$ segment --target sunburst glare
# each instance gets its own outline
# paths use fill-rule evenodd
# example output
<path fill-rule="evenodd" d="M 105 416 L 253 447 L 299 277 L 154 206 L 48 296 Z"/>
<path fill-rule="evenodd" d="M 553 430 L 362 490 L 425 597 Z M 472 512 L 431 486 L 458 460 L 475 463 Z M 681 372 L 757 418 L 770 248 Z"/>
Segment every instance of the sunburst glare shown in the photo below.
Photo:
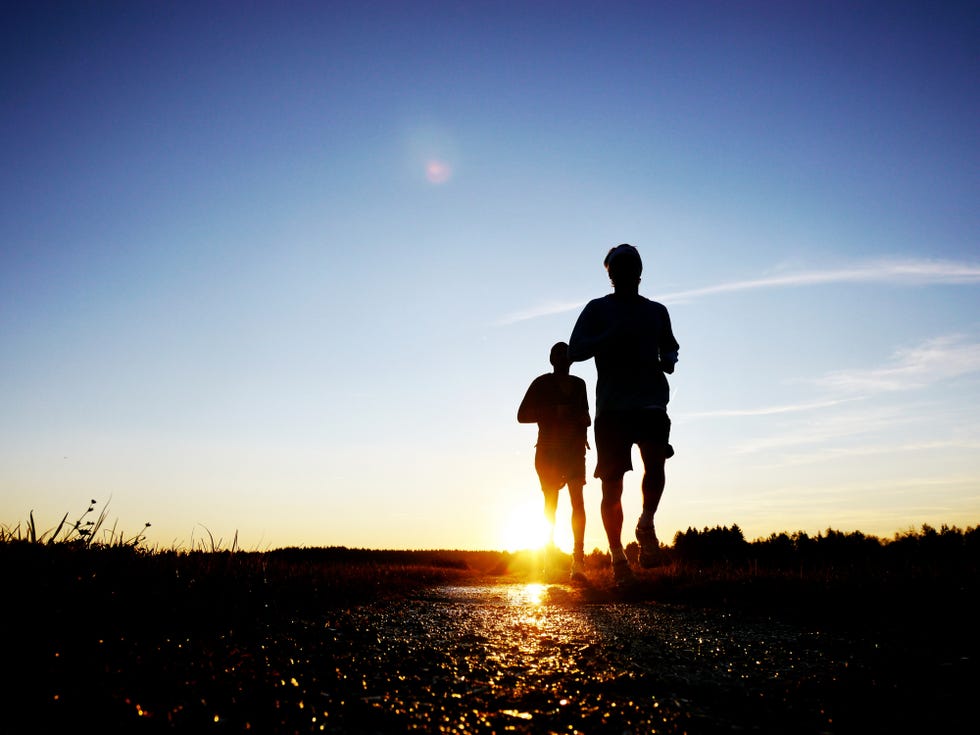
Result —
<path fill-rule="evenodd" d="M 549 526 L 544 518 L 542 509 L 539 504 L 528 501 L 514 508 L 506 515 L 500 531 L 501 545 L 503 550 L 512 552 L 522 550 L 538 550 L 544 547 L 549 539 Z"/>
<path fill-rule="evenodd" d="M 541 550 L 552 540 L 555 547 L 567 553 L 572 553 L 574 539 L 571 528 L 570 509 L 567 504 L 560 501 L 556 516 L 553 538 L 551 538 L 551 530 L 544 516 L 543 502 L 539 497 L 533 500 L 527 500 L 504 513 L 498 536 L 501 550 L 513 552 L 523 550 Z"/>

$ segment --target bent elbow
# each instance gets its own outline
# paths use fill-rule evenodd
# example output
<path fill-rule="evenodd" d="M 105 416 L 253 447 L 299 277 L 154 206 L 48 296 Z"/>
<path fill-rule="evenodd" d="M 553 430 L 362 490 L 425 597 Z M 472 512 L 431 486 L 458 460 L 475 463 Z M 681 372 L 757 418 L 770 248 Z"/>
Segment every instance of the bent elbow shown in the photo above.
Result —
<path fill-rule="evenodd" d="M 567 352 L 570 362 L 578 362 L 587 360 L 593 356 L 585 349 L 578 345 L 574 345 L 570 343 Z"/>

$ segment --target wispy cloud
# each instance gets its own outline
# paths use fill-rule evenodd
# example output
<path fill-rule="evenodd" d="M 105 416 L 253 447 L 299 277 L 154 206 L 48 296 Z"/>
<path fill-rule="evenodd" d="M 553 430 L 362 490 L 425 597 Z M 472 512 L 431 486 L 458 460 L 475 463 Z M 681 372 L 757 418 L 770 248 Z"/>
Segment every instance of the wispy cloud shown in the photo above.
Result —
<path fill-rule="evenodd" d="M 840 413 L 832 412 L 819 415 L 804 422 L 780 427 L 778 433 L 743 440 L 733 447 L 733 454 L 740 455 L 779 452 L 799 447 L 810 447 L 824 445 L 830 442 L 852 441 L 857 436 L 871 436 L 913 422 L 913 417 L 904 414 L 896 407 L 880 407 Z"/>
<path fill-rule="evenodd" d="M 551 315 L 563 313 L 580 309 L 585 305 L 586 301 L 578 301 L 572 302 L 568 301 L 562 302 L 553 301 L 543 303 L 539 305 L 511 313 L 498 320 L 498 325 L 505 325 Z"/>
<path fill-rule="evenodd" d="M 937 260 L 881 260 L 840 268 L 791 272 L 778 274 L 756 279 L 734 281 L 661 295 L 661 300 L 671 303 L 686 302 L 702 297 L 729 293 L 764 289 L 822 285 L 840 283 L 887 283 L 912 286 L 925 285 L 955 285 L 980 283 L 980 264 L 965 263 Z"/>
<path fill-rule="evenodd" d="M 914 452 L 937 452 L 953 450 L 967 450 L 974 452 L 980 449 L 980 439 L 946 439 L 942 440 L 898 443 L 881 443 L 852 446 L 841 446 L 817 448 L 803 453 L 780 455 L 778 462 L 761 466 L 771 469 L 818 463 L 834 462 L 849 458 L 855 458 L 894 454 L 905 457 Z"/>
<path fill-rule="evenodd" d="M 900 455 L 929 450 L 975 450 L 980 447 L 976 423 L 972 420 L 951 435 L 930 440 L 902 439 L 913 424 L 924 430 L 923 420 L 928 417 L 930 425 L 949 430 L 961 410 L 948 402 L 927 407 L 911 405 L 905 397 L 900 405 L 887 398 L 893 394 L 937 385 L 943 381 L 963 376 L 980 374 L 980 343 L 960 335 L 949 335 L 925 341 L 917 346 L 897 351 L 883 366 L 865 369 L 833 372 L 810 382 L 824 390 L 827 399 L 807 403 L 754 409 L 708 412 L 706 416 L 777 416 L 765 435 L 744 437 L 729 449 L 735 456 L 762 455 L 773 457 L 768 469 L 817 462 L 832 462 L 850 457 L 893 454 Z M 812 415 L 779 421 L 778 415 L 812 410 Z M 877 398 L 887 400 L 887 405 L 875 405 Z M 945 411 L 941 420 L 936 410 Z M 838 404 L 851 404 L 849 409 Z"/>
<path fill-rule="evenodd" d="M 669 304 L 687 303 L 701 298 L 723 294 L 775 288 L 786 288 L 846 283 L 878 283 L 911 286 L 980 284 L 980 263 L 970 263 L 942 260 L 918 259 L 885 259 L 836 268 L 804 270 L 774 274 L 760 278 L 731 281 L 659 295 L 657 299 Z M 511 313 L 498 320 L 498 324 L 504 325 L 579 309 L 584 305 L 583 301 L 550 302 Z"/>
<path fill-rule="evenodd" d="M 835 406 L 850 401 L 859 399 L 855 397 L 825 400 L 754 408 L 736 409 L 722 409 L 709 411 L 677 414 L 678 420 L 709 418 L 744 417 L 767 416 L 803 412 Z"/>
<path fill-rule="evenodd" d="M 840 394 L 872 394 L 905 390 L 923 387 L 944 380 L 980 371 L 980 343 L 967 341 L 962 335 L 949 335 L 930 340 L 918 346 L 897 351 L 888 365 L 879 368 L 836 371 L 816 380 L 816 385 Z"/>
<path fill-rule="evenodd" d="M 855 401 L 871 400 L 880 396 L 932 386 L 949 379 L 980 373 L 980 344 L 961 335 L 947 335 L 928 340 L 916 346 L 896 351 L 883 366 L 832 372 L 808 382 L 822 390 L 826 397 L 822 400 L 754 409 L 722 410 L 704 413 L 709 417 L 744 416 L 769 416 L 832 408 Z M 860 410 L 820 411 L 806 420 L 781 425 L 777 433 L 745 440 L 733 447 L 734 454 L 748 454 L 790 450 L 796 447 L 814 447 L 848 441 L 894 430 L 898 425 L 917 420 L 907 406 L 876 407 L 861 404 Z M 845 451 L 835 447 L 829 450 L 840 455 L 864 451 L 852 444 Z"/>

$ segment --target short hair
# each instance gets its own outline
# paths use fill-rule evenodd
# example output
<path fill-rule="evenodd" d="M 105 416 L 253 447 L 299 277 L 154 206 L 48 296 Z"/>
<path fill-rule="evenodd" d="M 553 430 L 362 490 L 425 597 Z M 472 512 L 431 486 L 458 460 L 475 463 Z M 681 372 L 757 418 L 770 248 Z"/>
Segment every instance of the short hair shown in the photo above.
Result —
<path fill-rule="evenodd" d="M 603 262 L 611 280 L 615 283 L 620 282 L 639 281 L 642 270 L 642 261 L 636 248 L 631 245 L 625 243 L 610 249 Z"/>
<path fill-rule="evenodd" d="M 556 363 L 556 358 L 564 360 L 562 361 L 568 363 L 568 345 L 564 342 L 557 342 L 552 347 L 549 354 L 549 361 L 554 367 Z"/>

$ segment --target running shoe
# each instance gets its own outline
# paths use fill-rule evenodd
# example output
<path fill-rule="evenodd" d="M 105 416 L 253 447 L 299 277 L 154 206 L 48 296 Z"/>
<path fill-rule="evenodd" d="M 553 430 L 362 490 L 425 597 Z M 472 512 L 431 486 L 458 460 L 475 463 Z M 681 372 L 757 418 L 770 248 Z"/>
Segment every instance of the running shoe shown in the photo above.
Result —
<path fill-rule="evenodd" d="M 620 585 L 626 585 L 631 583 L 635 580 L 633 572 L 626 559 L 616 560 L 612 565 L 612 571 L 615 584 Z"/>
<path fill-rule="evenodd" d="M 660 545 L 653 524 L 648 527 L 641 527 L 637 526 L 635 530 L 635 535 L 640 547 L 639 560 L 640 566 L 644 568 L 652 568 L 660 565 L 662 560 Z"/>
<path fill-rule="evenodd" d="M 584 558 L 573 557 L 570 570 L 570 581 L 575 582 L 585 582 L 586 580 Z"/>

